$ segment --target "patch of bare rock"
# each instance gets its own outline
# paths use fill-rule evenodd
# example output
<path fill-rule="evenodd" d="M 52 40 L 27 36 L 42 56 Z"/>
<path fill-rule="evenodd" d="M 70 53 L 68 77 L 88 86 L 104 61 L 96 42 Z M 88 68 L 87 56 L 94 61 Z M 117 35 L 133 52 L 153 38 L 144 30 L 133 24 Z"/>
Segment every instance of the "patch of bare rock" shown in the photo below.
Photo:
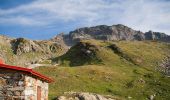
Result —
<path fill-rule="evenodd" d="M 64 93 L 64 94 L 65 95 L 57 97 L 55 100 L 116 100 L 116 99 L 110 96 L 105 96 L 93 93 L 79 92 L 68 92 Z"/>

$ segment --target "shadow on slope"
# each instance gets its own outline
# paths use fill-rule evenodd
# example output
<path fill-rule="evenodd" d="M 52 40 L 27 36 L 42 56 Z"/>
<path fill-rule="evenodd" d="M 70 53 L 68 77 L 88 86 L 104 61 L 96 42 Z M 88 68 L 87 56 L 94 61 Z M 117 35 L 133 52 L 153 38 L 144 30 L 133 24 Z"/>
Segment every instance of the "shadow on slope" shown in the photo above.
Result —
<path fill-rule="evenodd" d="M 124 65 L 131 64 L 129 65 L 136 66 L 152 66 L 152 67 L 156 65 L 159 60 L 163 59 L 167 54 L 170 50 L 169 49 L 169 44 L 167 43 L 156 42 L 150 41 L 129 41 L 110 42 L 104 41 L 88 40 L 84 40 L 82 41 L 77 43 L 77 44 L 70 48 L 70 50 L 65 54 L 59 57 L 53 59 L 52 58 L 53 62 L 58 63 L 63 66 L 72 66 L 70 67 L 77 66 L 99 64 L 106 64 L 111 66 L 114 65 L 118 66 L 123 64 Z"/>
<path fill-rule="evenodd" d="M 60 64 L 68 64 L 70 66 L 79 66 L 87 64 L 97 64 L 102 63 L 102 59 L 101 61 L 100 57 L 98 57 L 97 53 L 99 52 L 100 48 L 99 46 L 89 43 L 85 42 L 80 42 L 75 45 L 76 46 L 71 47 L 69 51 L 65 54 L 57 58 L 53 59 L 53 61 L 57 61 Z"/>

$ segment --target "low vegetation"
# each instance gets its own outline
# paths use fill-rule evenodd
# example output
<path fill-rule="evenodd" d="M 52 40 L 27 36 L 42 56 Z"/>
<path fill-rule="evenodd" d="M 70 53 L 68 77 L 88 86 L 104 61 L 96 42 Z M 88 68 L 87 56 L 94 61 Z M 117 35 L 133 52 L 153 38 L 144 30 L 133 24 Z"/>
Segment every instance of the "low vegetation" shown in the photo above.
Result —
<path fill-rule="evenodd" d="M 166 77 L 156 70 L 154 69 L 157 65 L 170 51 L 170 44 L 166 43 L 150 41 L 141 42 L 143 41 L 127 42 L 128 41 L 113 42 L 107 42 L 101 41 L 89 40 L 87 41 L 83 41 L 78 44 L 74 46 L 64 55 L 57 58 L 53 59 L 53 63 L 60 61 L 60 66 L 41 67 L 34 69 L 48 76 L 52 77 L 56 81 L 50 85 L 50 89 L 49 98 L 52 99 L 59 95 L 64 94 L 64 92 L 72 91 L 79 92 L 88 92 L 97 93 L 105 95 L 111 95 L 119 98 L 120 99 L 126 99 L 130 98 L 136 100 L 144 100 L 149 99 L 152 97 L 156 98 L 156 100 L 166 100 L 170 98 L 170 78 Z M 88 53 L 85 51 L 91 51 L 93 55 L 92 59 L 88 56 L 83 53 Z M 110 47 L 114 45 L 114 48 Z M 82 47 L 84 52 L 82 53 Z"/>

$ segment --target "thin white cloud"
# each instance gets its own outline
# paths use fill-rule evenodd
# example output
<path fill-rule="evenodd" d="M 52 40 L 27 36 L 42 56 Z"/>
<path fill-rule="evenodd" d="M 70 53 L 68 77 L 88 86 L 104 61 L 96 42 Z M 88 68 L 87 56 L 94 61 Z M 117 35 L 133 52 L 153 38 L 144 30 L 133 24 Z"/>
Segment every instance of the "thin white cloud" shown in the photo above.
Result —
<path fill-rule="evenodd" d="M 7 9 L 0 9 L 0 24 L 9 24 L 31 26 L 40 26 L 51 25 L 57 23 L 62 23 L 60 22 L 66 23 L 80 21 L 79 23 L 80 25 L 75 27 L 88 26 L 90 26 L 102 24 L 112 25 L 113 24 L 118 24 L 118 23 L 127 25 L 138 30 L 146 31 L 150 30 L 159 31 L 165 32 L 170 34 L 170 30 L 168 26 L 169 26 L 170 22 L 170 2 L 169 2 L 162 0 L 38 0 L 28 4 L 22 5 L 15 8 Z M 166 27 L 161 27 L 161 26 L 165 26 Z"/>

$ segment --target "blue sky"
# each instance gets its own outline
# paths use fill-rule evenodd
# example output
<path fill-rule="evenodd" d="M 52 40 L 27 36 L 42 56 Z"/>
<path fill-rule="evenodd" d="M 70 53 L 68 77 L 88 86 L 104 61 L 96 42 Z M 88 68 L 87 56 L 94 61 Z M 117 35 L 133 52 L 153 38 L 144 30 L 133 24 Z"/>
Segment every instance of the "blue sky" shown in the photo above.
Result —
<path fill-rule="evenodd" d="M 69 33 L 68 32 L 81 27 L 87 27 L 106 24 L 105 25 L 123 24 L 137 30 L 140 30 L 144 32 L 150 30 L 156 31 L 163 32 L 170 35 L 170 0 L 0 0 L 0 34 L 1 34 L 13 37 L 23 37 L 31 39 L 39 39 L 37 40 L 45 39 L 49 39 L 61 32 Z"/>

